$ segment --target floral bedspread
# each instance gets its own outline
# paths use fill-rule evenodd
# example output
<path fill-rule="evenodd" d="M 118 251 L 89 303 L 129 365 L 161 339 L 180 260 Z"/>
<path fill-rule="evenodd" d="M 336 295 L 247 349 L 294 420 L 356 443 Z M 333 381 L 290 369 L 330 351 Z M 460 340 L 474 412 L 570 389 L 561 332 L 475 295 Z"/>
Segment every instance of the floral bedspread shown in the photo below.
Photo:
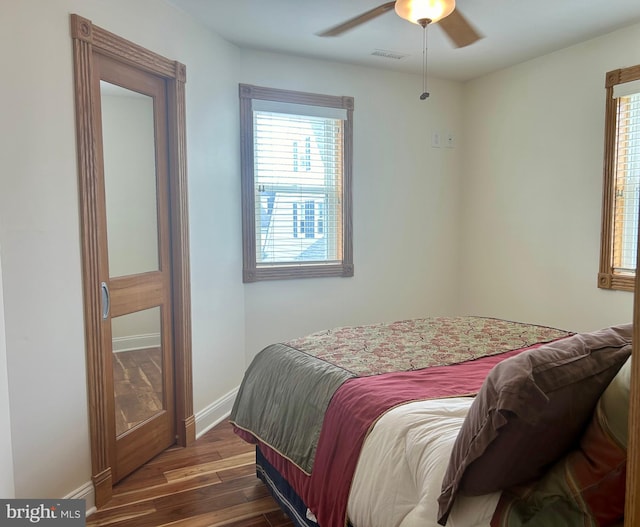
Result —
<path fill-rule="evenodd" d="M 366 376 L 401 371 L 409 371 L 435 366 L 454 364 L 554 340 L 570 335 L 570 332 L 548 327 L 491 318 L 462 316 L 458 317 L 437 317 L 406 320 L 385 324 L 344 327 L 319 332 L 285 343 L 291 347 L 337 366 L 357 376 Z"/>

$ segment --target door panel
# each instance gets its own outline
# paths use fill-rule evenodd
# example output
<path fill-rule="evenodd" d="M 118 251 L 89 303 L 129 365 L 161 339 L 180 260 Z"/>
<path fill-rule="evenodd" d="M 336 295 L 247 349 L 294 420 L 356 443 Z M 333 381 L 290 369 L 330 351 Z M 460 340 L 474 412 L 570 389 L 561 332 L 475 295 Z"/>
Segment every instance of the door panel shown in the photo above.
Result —
<path fill-rule="evenodd" d="M 114 387 L 114 420 L 116 448 L 113 478 L 117 481 L 175 442 L 173 376 L 171 363 L 167 361 L 166 347 L 171 345 L 170 332 L 166 330 L 167 318 L 160 307 L 156 307 L 111 318 L 112 356 Z"/>
<path fill-rule="evenodd" d="M 173 379 L 173 351 L 168 173 L 166 86 L 162 78 L 141 71 L 102 55 L 98 55 L 95 65 L 99 77 L 104 203 L 102 207 L 100 249 L 103 255 L 101 275 L 108 288 L 108 314 L 102 322 L 102 346 L 111 370 L 113 416 L 109 417 L 109 436 L 112 442 L 114 483 L 175 442 L 175 397 Z M 146 354 L 149 358 L 145 366 L 155 379 L 152 383 L 142 366 Z"/>

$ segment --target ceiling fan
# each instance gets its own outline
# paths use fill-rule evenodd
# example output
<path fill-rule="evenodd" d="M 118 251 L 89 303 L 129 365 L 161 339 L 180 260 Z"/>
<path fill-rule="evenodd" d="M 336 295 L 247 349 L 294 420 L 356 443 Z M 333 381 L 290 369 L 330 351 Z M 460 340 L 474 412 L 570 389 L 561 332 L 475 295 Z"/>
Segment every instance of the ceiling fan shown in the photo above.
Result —
<path fill-rule="evenodd" d="M 456 47 L 462 47 L 470 45 L 482 37 L 455 7 L 455 0 L 398 0 L 385 3 L 318 34 L 324 37 L 340 35 L 345 32 L 371 20 L 395 8 L 397 15 L 409 21 L 420 25 L 424 28 L 428 24 L 437 22 Z"/>

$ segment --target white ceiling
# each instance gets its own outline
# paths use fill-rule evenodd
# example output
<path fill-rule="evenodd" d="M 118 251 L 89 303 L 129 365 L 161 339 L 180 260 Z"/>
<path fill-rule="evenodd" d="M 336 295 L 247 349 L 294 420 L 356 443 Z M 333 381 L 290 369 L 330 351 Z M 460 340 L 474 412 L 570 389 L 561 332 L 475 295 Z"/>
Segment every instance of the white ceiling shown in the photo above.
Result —
<path fill-rule="evenodd" d="M 239 46 L 409 72 L 420 73 L 422 66 L 422 28 L 399 18 L 393 10 L 338 37 L 320 37 L 315 34 L 381 4 L 385 0 L 169 0 L 172 4 L 193 15 L 227 40 Z M 457 7 L 485 38 L 466 48 L 454 49 L 438 26 L 429 27 L 428 40 L 429 75 L 452 80 L 468 80 L 498 69 L 640 22 L 640 0 L 458 0 Z M 377 49 L 408 56 L 399 60 L 370 55 Z"/>

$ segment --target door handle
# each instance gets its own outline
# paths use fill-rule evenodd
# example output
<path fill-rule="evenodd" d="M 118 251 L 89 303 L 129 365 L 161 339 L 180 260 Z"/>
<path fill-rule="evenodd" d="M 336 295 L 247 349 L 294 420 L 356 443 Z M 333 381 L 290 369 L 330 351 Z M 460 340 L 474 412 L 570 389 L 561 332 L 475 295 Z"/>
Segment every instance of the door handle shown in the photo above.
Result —
<path fill-rule="evenodd" d="M 109 317 L 110 307 L 110 295 L 108 286 L 106 282 L 102 282 L 101 285 L 102 312 L 102 319 L 105 320 Z"/>

